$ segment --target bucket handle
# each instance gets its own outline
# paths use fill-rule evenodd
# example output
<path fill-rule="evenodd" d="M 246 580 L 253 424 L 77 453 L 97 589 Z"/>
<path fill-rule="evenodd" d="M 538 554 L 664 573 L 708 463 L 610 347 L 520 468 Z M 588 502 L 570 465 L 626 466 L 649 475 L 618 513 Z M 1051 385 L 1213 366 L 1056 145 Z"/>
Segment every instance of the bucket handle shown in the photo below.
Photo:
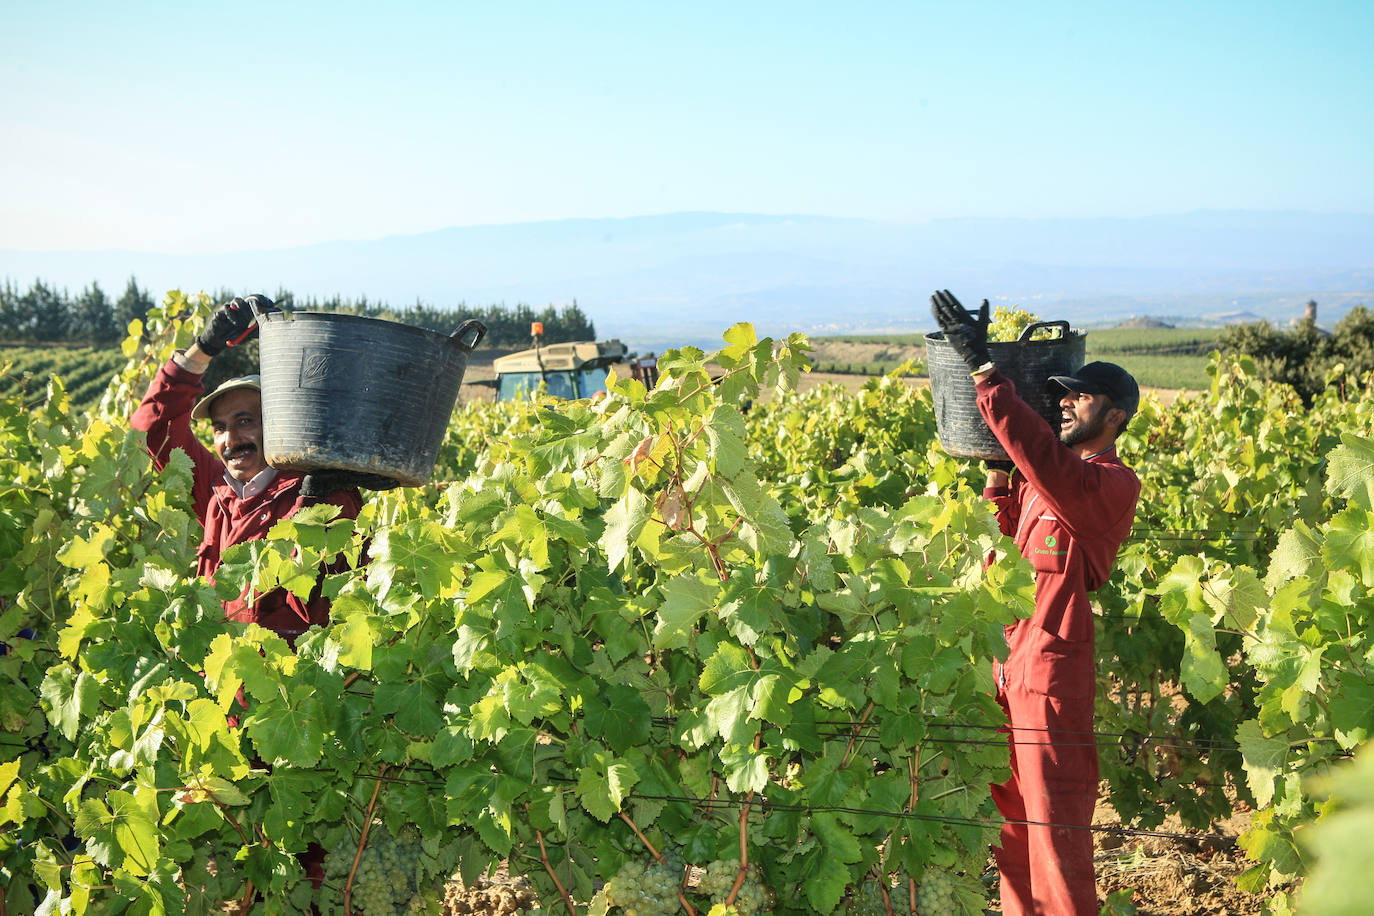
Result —
<path fill-rule="evenodd" d="M 1069 322 L 1066 320 L 1057 320 L 1053 321 L 1040 321 L 1032 323 L 1025 328 L 1018 339 L 1018 342 L 1025 342 L 1030 341 L 1032 334 L 1036 331 L 1043 328 L 1056 328 L 1060 329 L 1060 339 L 1068 337 L 1070 332 Z"/>
<path fill-rule="evenodd" d="M 259 324 L 270 316 L 275 314 L 289 319 L 291 317 L 289 313 L 283 309 L 275 306 L 265 310 L 259 310 L 256 296 L 249 296 L 246 301 Z"/>
<path fill-rule="evenodd" d="M 484 337 L 487 332 L 487 328 L 483 321 L 471 318 L 464 321 L 449 337 L 449 341 L 466 353 L 470 353 Z M 464 340 L 469 331 L 473 334 L 471 341 Z"/>

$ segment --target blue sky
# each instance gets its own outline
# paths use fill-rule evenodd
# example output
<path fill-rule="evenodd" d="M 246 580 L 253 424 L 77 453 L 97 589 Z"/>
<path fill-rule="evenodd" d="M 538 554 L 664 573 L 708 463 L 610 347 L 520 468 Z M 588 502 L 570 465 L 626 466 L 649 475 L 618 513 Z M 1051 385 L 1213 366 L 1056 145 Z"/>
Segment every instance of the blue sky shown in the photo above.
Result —
<path fill-rule="evenodd" d="M 0 6 L 0 248 L 206 252 L 269 248 L 420 232 L 450 226 L 703 210 L 848 216 L 906 223 L 944 217 L 1127 217 L 1205 209 L 1300 209 L 1324 212 L 1374 212 L 1374 56 L 1372 3 L 605 3 L 10 3 Z"/>

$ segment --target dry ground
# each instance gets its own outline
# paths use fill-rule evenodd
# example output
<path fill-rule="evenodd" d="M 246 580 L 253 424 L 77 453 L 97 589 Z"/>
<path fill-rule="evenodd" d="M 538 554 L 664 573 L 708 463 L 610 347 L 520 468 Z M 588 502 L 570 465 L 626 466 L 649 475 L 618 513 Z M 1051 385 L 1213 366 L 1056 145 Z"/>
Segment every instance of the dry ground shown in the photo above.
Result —
<path fill-rule="evenodd" d="M 1242 803 L 1230 817 L 1213 825 L 1209 831 L 1186 830 L 1172 817 L 1155 832 L 1182 834 L 1197 838 L 1187 839 L 1099 832 L 1095 834 L 1095 856 L 1100 904 L 1105 903 L 1107 895 L 1128 888 L 1138 916 L 1258 916 L 1264 912 L 1264 898 L 1238 890 L 1234 879 L 1252 865 L 1232 842 L 1218 842 L 1214 837 L 1235 837 L 1247 827 L 1252 813 Z M 528 884 L 511 879 L 503 868 L 492 881 L 482 880 L 469 890 L 456 883 L 446 888 L 446 915 L 512 916 L 534 903 Z M 1104 784 L 1094 818 L 1096 826 L 1117 826 L 1121 822 L 1105 798 L 1107 790 Z M 994 881 L 994 895 L 987 914 L 1000 914 L 990 858 L 989 879 Z M 543 901 L 543 910 L 562 913 L 560 902 Z"/>

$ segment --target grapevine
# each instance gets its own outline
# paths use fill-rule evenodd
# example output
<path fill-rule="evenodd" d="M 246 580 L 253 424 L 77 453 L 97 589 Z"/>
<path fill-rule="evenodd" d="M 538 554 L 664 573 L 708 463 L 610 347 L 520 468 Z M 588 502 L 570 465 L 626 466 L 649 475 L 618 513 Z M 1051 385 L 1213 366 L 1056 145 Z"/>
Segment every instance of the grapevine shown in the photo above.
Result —
<path fill-rule="evenodd" d="M 1006 746 L 985 739 L 1002 722 L 988 673 L 1007 623 L 1030 612 L 1033 581 L 958 463 L 937 448 L 929 392 L 875 378 L 855 396 L 788 390 L 803 362 L 805 339 L 759 340 L 746 325 L 727 331 L 717 383 L 692 348 L 665 354 L 656 390 L 622 378 L 602 400 L 466 406 L 455 413 L 434 487 L 374 494 L 355 523 L 315 509 L 228 553 L 214 585 L 189 576 L 199 539 L 184 459 L 155 474 L 125 418 L 153 373 L 210 307 L 206 298 L 175 295 L 130 331 L 123 367 L 89 415 L 74 412 L 61 379 L 0 400 L 0 725 L 0 881 L 13 911 L 133 905 L 149 911 L 202 912 L 257 897 L 265 911 L 338 911 L 354 856 L 354 909 L 387 913 L 426 904 L 456 869 L 468 884 L 504 860 L 545 900 L 661 911 L 826 912 L 883 901 L 875 870 L 930 896 L 919 911 L 977 912 L 982 890 L 972 881 L 999 826 L 987 786 L 1006 777 Z M 1371 700 L 1368 470 L 1374 466 L 1374 398 L 1353 378 L 1319 397 L 1298 423 L 1293 393 L 1255 379 L 1252 363 L 1215 360 L 1212 391 L 1167 408 L 1148 397 L 1120 447 L 1151 489 L 1113 580 L 1100 592 L 1101 733 L 1174 736 L 1212 750 L 1174 760 L 1147 740 L 1103 742 L 1103 771 L 1123 818 L 1146 823 L 1174 812 L 1198 824 L 1229 808 L 1228 783 L 1260 809 L 1243 845 L 1257 857 L 1250 888 L 1302 873 L 1297 837 L 1327 809 L 1304 794 L 1304 777 L 1367 744 Z M 334 618 L 290 647 L 269 632 L 223 621 L 221 600 L 245 587 L 312 586 L 321 557 L 370 558 L 327 580 Z M 298 857 L 314 842 L 329 850 L 326 885 L 313 890 Z M 644 858 L 649 845 L 703 866 L 700 875 Z M 1168 679 L 1183 685 L 1178 707 L 1160 700 Z M 233 729 L 225 715 L 240 694 L 246 706 Z M 360 858 L 358 824 L 374 820 Z"/>

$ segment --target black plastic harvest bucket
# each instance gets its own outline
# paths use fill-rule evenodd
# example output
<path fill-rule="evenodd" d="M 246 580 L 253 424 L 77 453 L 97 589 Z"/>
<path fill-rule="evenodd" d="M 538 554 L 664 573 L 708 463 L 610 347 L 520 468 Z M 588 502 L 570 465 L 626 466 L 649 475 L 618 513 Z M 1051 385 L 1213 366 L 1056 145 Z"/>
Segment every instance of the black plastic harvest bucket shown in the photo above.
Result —
<path fill-rule="evenodd" d="M 430 478 L 446 428 L 449 423 L 470 353 L 487 332 L 484 323 L 469 318 L 451 335 L 374 318 L 342 314 L 310 312 L 259 313 L 264 457 L 272 467 L 293 471 L 344 470 L 363 475 L 363 485 L 371 489 L 422 485 Z"/>
<path fill-rule="evenodd" d="M 1016 342 L 989 342 L 988 347 L 991 358 L 1001 372 L 1014 382 L 1018 394 L 1057 431 L 1061 415 L 1060 396 L 1049 389 L 1048 381 L 1051 376 L 1072 374 L 1085 363 L 1086 333 L 1070 329 L 1068 321 L 1031 323 Z M 939 440 L 945 451 L 954 456 L 977 459 L 1006 459 L 1007 455 L 984 421 L 977 408 L 975 386 L 967 365 L 939 331 L 925 335 L 927 362 Z M 1030 340 L 1034 331 L 1047 327 L 1060 329 L 1060 336 L 1045 340 Z"/>

